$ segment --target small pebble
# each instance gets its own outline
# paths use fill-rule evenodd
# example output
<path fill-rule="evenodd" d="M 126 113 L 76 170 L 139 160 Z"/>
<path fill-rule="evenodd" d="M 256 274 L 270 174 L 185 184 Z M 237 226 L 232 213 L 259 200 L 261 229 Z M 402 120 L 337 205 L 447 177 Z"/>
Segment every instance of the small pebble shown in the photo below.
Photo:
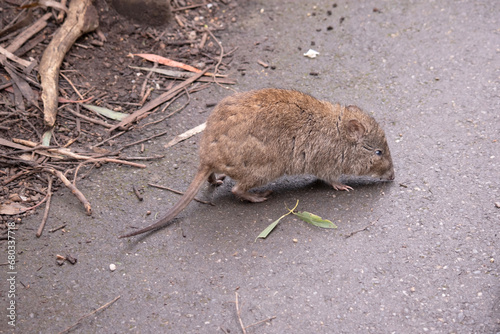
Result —
<path fill-rule="evenodd" d="M 116 265 L 114 264 L 110 264 L 109 267 L 110 271 L 112 271 L 112 272 L 116 270 Z"/>

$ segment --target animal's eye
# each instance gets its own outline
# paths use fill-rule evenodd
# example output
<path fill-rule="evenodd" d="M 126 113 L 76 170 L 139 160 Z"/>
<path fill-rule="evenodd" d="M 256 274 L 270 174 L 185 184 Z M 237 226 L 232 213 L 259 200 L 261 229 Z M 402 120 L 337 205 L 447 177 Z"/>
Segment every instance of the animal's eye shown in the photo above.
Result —
<path fill-rule="evenodd" d="M 375 153 L 376 155 L 381 156 L 383 155 L 383 152 L 380 150 L 376 150 Z"/>

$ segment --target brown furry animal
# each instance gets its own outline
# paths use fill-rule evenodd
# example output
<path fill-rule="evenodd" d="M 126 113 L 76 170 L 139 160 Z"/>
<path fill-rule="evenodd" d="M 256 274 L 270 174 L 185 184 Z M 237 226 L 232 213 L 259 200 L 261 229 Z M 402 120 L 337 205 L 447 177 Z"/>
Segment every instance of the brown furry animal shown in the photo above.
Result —
<path fill-rule="evenodd" d="M 351 190 L 349 186 L 341 184 L 338 180 L 341 175 L 369 176 L 384 181 L 393 180 L 395 176 L 391 156 L 384 132 L 373 118 L 353 105 L 347 107 L 318 100 L 311 96 L 297 91 L 278 89 L 263 89 L 233 95 L 225 98 L 217 105 L 209 117 L 200 145 L 200 164 L 197 174 L 184 195 L 165 216 L 155 223 L 141 230 L 124 235 L 119 238 L 134 236 L 163 227 L 189 204 L 206 180 L 213 184 L 221 184 L 222 177 L 217 178 L 215 173 L 222 173 L 237 181 L 231 192 L 237 196 L 251 202 L 263 202 L 270 193 L 252 193 L 248 190 L 263 185 L 284 175 L 295 175 L 306 174 L 313 175 L 331 184 L 337 190 Z"/>

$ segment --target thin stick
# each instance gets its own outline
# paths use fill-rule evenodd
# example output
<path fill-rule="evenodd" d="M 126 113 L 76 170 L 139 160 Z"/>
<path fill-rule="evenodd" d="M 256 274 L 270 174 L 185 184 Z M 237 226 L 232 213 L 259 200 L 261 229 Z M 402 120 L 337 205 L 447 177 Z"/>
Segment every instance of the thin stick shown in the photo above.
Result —
<path fill-rule="evenodd" d="M 107 128 L 112 128 L 113 126 L 103 121 L 94 119 L 81 114 L 68 108 L 67 109 L 68 111 L 74 115 L 89 122 L 97 124 L 103 126 Z"/>
<path fill-rule="evenodd" d="M 144 106 L 127 117 L 119 123 L 108 130 L 110 133 L 119 128 L 123 128 L 124 131 L 128 127 L 141 116 L 152 109 L 169 100 L 175 96 L 182 90 L 194 82 L 208 71 L 208 67 L 206 69 L 176 86 L 168 91 L 162 94 L 155 99 L 149 102 Z"/>
<path fill-rule="evenodd" d="M 74 85 L 70 79 L 62 73 L 59 74 L 70 84 L 70 85 L 80 98 L 82 100 L 84 100 L 84 98 L 77 88 Z"/>
<path fill-rule="evenodd" d="M 15 52 L 16 55 L 20 57 L 22 56 L 45 40 L 46 36 L 45 34 L 40 34 L 35 37 L 34 37 L 26 43 Z"/>
<path fill-rule="evenodd" d="M 46 201 L 48 197 L 46 195 L 43 200 L 42 200 L 37 204 L 31 207 L 24 209 L 19 212 L 19 214 L 26 212 L 30 210 L 32 210 L 36 208 L 42 204 Z"/>
<path fill-rule="evenodd" d="M 185 140 L 203 131 L 204 131 L 205 127 L 206 127 L 206 123 L 203 123 L 183 133 L 178 135 L 165 145 L 164 144 L 164 148 L 168 148 L 173 146 L 180 142 Z"/>
<path fill-rule="evenodd" d="M 190 95 L 187 89 L 186 88 L 185 92 L 187 96 L 188 99 L 185 104 L 172 112 L 165 117 L 164 119 L 169 118 L 175 114 L 182 110 L 189 104 L 191 100 Z"/>
<path fill-rule="evenodd" d="M 208 35 L 208 34 L 206 31 L 202 36 L 202 38 L 199 45 L 199 49 L 202 50 L 204 47 L 205 46 Z"/>
<path fill-rule="evenodd" d="M 235 292 L 235 300 L 237 315 L 240 325 L 241 328 L 243 332 L 243 334 L 246 334 L 246 329 L 241 318 L 240 309 L 239 310 L 238 294 L 239 293 Z"/>
<path fill-rule="evenodd" d="M 179 98 L 183 96 L 186 92 L 185 88 L 184 90 L 168 101 L 161 110 L 161 111 L 163 114 L 166 110 L 168 108 Z M 162 119 L 163 120 L 167 118 L 169 117 L 167 116 Z M 144 124 L 141 128 L 145 126 Z"/>
<path fill-rule="evenodd" d="M 88 215 L 91 215 L 92 212 L 90 203 L 89 202 L 83 194 L 59 171 L 54 169 L 55 168 L 43 168 L 43 171 L 48 172 L 56 176 L 63 182 L 65 186 L 69 188 L 73 194 L 77 197 L 84 206 L 85 209 Z"/>
<path fill-rule="evenodd" d="M 44 213 L 41 224 L 40 225 L 36 234 L 37 238 L 41 236 L 42 233 L 48 217 L 48 215 L 50 208 L 51 199 L 52 195 L 52 191 L 51 191 L 53 179 L 50 175 L 48 178 L 47 201 Z"/>
<path fill-rule="evenodd" d="M 122 135 L 123 134 L 127 132 L 125 131 L 121 131 L 123 132 L 118 132 L 118 133 L 100 142 L 93 146 L 94 147 L 96 147 L 100 146 L 108 141 L 113 139 L 117 137 Z"/>
<path fill-rule="evenodd" d="M 249 328 L 256 325 L 261 324 L 261 323 L 270 321 L 276 318 L 276 316 L 271 316 L 273 317 L 270 317 L 266 319 L 259 321 L 250 325 L 246 326 L 246 328 Z"/>
<path fill-rule="evenodd" d="M 93 159 L 85 160 L 78 165 L 74 173 L 73 186 L 75 186 L 79 169 L 85 164 L 89 163 L 110 162 L 116 163 L 119 164 L 129 165 L 133 167 L 144 168 L 148 167 L 144 164 L 140 164 L 124 160 L 109 158 L 95 158 Z"/>
<path fill-rule="evenodd" d="M 64 226 L 65 228 L 67 224 L 64 224 L 60 226 L 52 229 L 48 231 L 51 233 L 52 233 L 64 228 Z"/>
<path fill-rule="evenodd" d="M 147 184 L 150 186 L 155 187 L 161 189 L 167 190 L 180 195 L 184 195 L 184 193 L 168 187 L 163 186 L 150 183 Z M 194 200 L 200 203 L 214 206 L 214 204 L 210 202 L 204 201 L 197 198 L 194 198 Z"/>
<path fill-rule="evenodd" d="M 366 230 L 370 227 L 375 225 L 378 221 L 380 218 L 380 217 L 368 225 L 363 228 L 359 230 L 354 231 L 345 236 L 346 239 L 350 237 L 359 232 L 365 231 Z"/>
<path fill-rule="evenodd" d="M 49 19 L 52 14 L 51 13 L 47 13 L 39 19 L 31 26 L 19 34 L 10 44 L 6 49 L 8 51 L 13 53 L 16 51 L 27 41 L 34 35 L 43 29 L 44 29 L 47 24 L 47 20 Z"/>
<path fill-rule="evenodd" d="M 189 9 L 191 9 L 203 6 L 209 4 L 207 3 L 200 3 L 202 4 L 198 4 L 182 7 L 176 8 L 171 10 L 172 12 L 181 11 Z"/>
<path fill-rule="evenodd" d="M 135 186 L 132 186 L 132 188 L 135 194 L 139 201 L 143 201 L 143 198 Z"/>
<path fill-rule="evenodd" d="M 218 62 L 215 67 L 214 74 L 214 82 L 218 83 L 217 82 L 215 76 L 215 74 L 217 74 L 219 67 L 222 62 L 223 56 L 224 56 L 224 52 L 223 47 L 221 42 L 219 42 L 210 29 L 206 29 L 206 30 L 211 36 L 218 45 L 219 45 L 220 49 L 220 56 Z"/>
<path fill-rule="evenodd" d="M 102 310 L 106 309 L 107 308 L 117 301 L 122 296 L 119 296 L 117 297 L 111 301 L 95 310 L 83 316 L 73 325 L 58 333 L 58 334 L 62 334 L 70 332 L 73 329 L 80 324 L 81 321 L 97 313 Z"/>
<path fill-rule="evenodd" d="M 125 159 L 128 161 L 137 160 L 143 161 L 159 159 L 166 157 L 163 155 L 152 155 L 154 156 L 136 157 L 131 157 L 129 156 L 122 158 Z"/>
<path fill-rule="evenodd" d="M 145 102 L 146 100 L 149 96 L 152 90 L 153 89 L 149 89 L 146 95 L 145 93 L 148 81 L 152 75 L 153 72 L 151 70 L 146 76 L 142 86 L 140 95 L 141 97 L 141 102 L 139 103 L 141 107 Z M 158 65 L 158 63 L 156 62 L 154 62 L 153 69 L 156 69 Z"/>
<path fill-rule="evenodd" d="M 233 90 L 231 91 L 235 92 L 237 91 L 229 87 L 223 86 L 217 81 L 216 76 L 218 74 L 219 66 L 221 65 L 224 55 L 224 50 L 221 42 L 217 40 L 217 39 L 210 29 L 207 28 L 206 30 L 219 46 L 220 48 L 220 56 L 218 61 L 215 67 L 213 78 L 214 82 L 218 85 L 223 88 Z"/>
<path fill-rule="evenodd" d="M 6 179 L 4 179 L 3 184 L 6 185 L 11 182 L 20 177 L 24 175 L 30 174 L 30 172 L 28 171 L 22 171 Z"/>
<path fill-rule="evenodd" d="M 117 150 L 120 151 L 121 151 L 126 148 L 143 142 L 147 141 L 151 139 L 165 135 L 168 131 L 164 131 L 159 134 L 154 135 L 144 139 L 142 139 L 138 141 L 125 145 L 119 149 Z"/>
<path fill-rule="evenodd" d="M 0 54 L 4 55 L 8 58 L 17 63 L 25 67 L 27 67 L 31 65 L 31 62 L 25 60 L 17 56 L 0 46 Z"/>

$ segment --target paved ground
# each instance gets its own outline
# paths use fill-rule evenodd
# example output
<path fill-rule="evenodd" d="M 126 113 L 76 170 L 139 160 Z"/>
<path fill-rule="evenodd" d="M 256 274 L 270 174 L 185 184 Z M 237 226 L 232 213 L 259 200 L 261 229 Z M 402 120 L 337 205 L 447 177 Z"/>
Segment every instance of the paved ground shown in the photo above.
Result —
<path fill-rule="evenodd" d="M 291 0 L 241 4 L 240 26 L 223 37 L 228 49 L 239 44 L 238 57 L 232 65 L 234 73 L 247 73 L 239 78 L 238 91 L 271 86 L 299 89 L 322 99 L 357 105 L 373 113 L 386 132 L 396 168 L 396 182 L 385 184 L 354 185 L 355 192 L 338 192 L 312 178 L 287 178 L 270 185 L 275 194 L 264 204 L 246 204 L 232 197 L 229 183 L 213 192 L 207 187 L 198 195 L 212 200 L 217 206 L 191 204 L 173 226 L 141 238 L 118 241 L 117 236 L 133 227 L 151 224 L 156 213 L 164 213 L 179 197 L 147 186 L 150 181 L 185 190 L 197 167 L 197 137 L 166 151 L 161 147 L 171 138 L 156 139 L 146 145 L 147 153 L 162 152 L 168 156 L 144 170 L 105 165 L 79 185 L 94 207 L 94 216 L 87 218 L 77 200 L 65 190 L 55 197 L 50 221 L 51 227 L 67 222 L 66 232 L 46 233 L 39 240 L 33 236 L 42 214 L 26 218 L 18 233 L 17 333 L 55 333 L 67 328 L 82 316 L 121 295 L 111 307 L 83 321 L 74 333 L 242 333 L 235 306 L 235 290 L 239 295 L 240 318 L 246 326 L 274 316 L 274 320 L 247 328 L 247 333 L 500 333 L 499 229 L 500 211 L 494 203 L 499 201 L 500 78 L 500 2 L 472 1 L 409 2 L 405 1 L 338 1 L 335 8 L 329 0 L 310 2 Z M 196 95 L 196 101 L 169 123 L 173 136 L 206 120 L 205 103 L 215 102 L 231 92 L 215 86 L 211 91 Z M 253 241 L 259 232 L 299 199 L 299 209 L 310 211 L 337 222 L 338 230 L 318 229 L 287 216 L 267 240 Z M 56 266 L 55 254 L 70 254 L 78 258 L 77 265 Z M 145 201 L 139 203 L 131 191 L 132 184 L 143 188 Z M 317 59 L 307 59 L 302 54 L 311 48 L 321 52 Z M 11 332 L 3 315 L 0 326 L 1 332 Z M 255 60 L 269 62 L 275 69 L 261 67 Z M 373 224 L 370 228 L 347 238 L 348 234 Z M 112 262 L 117 268 L 113 273 L 108 268 Z"/>

